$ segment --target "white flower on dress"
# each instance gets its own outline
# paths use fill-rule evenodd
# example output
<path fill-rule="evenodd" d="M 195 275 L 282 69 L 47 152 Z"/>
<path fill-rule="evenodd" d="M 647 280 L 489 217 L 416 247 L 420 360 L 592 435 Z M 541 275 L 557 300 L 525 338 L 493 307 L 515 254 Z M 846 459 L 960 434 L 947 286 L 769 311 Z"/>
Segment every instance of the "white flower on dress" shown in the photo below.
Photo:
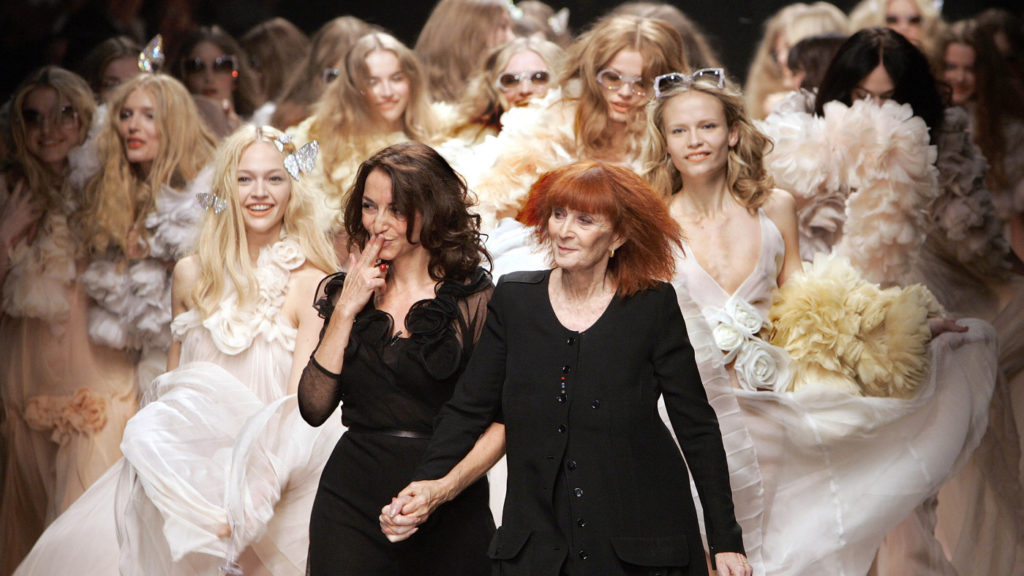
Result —
<path fill-rule="evenodd" d="M 791 377 L 788 354 L 783 350 L 768 343 L 760 335 L 762 331 L 770 329 L 771 325 L 758 309 L 741 297 L 731 296 L 723 308 L 710 307 L 703 310 L 711 328 L 716 346 L 722 351 L 724 364 L 732 363 L 740 386 L 748 390 L 783 390 L 788 384 Z"/>
<path fill-rule="evenodd" d="M 784 350 L 768 343 L 759 337 L 755 336 L 746 340 L 740 348 L 735 361 L 734 368 L 741 387 L 750 390 L 768 390 L 779 392 L 785 390 L 791 377 L 790 364 L 790 358 Z"/>

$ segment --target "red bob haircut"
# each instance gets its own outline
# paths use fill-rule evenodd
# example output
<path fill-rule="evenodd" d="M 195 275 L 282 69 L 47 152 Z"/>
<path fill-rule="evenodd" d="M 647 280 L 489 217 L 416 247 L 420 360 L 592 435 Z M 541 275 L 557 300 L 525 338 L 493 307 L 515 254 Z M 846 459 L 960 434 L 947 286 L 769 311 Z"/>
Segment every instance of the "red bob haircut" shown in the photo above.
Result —
<path fill-rule="evenodd" d="M 547 226 L 551 213 L 559 207 L 603 216 L 609 219 L 615 233 L 625 241 L 608 263 L 608 273 L 616 283 L 616 295 L 623 298 L 653 287 L 660 280 L 671 281 L 675 265 L 672 245 L 682 248 L 680 226 L 671 218 L 666 204 L 645 180 L 627 168 L 597 161 L 584 161 L 558 168 L 541 176 L 532 187 L 519 219 L 534 228 L 534 233 L 541 244 L 550 243 Z"/>

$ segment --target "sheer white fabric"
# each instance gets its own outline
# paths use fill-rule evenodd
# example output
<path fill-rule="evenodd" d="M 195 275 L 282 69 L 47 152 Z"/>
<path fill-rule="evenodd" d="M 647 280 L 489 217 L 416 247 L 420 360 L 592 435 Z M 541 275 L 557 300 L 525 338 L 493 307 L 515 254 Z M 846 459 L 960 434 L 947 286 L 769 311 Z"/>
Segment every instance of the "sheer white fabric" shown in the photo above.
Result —
<path fill-rule="evenodd" d="M 182 366 L 157 378 L 145 393 L 143 409 L 128 423 L 122 448 L 125 455 L 119 466 L 48 529 L 17 574 L 114 574 L 208 574 L 215 574 L 221 566 L 237 561 L 245 574 L 304 574 L 308 540 L 308 517 L 322 466 L 341 434 L 341 421 L 313 430 L 301 420 L 294 395 L 285 396 L 296 332 L 281 311 L 290 271 L 305 262 L 297 243 L 286 239 L 261 253 L 257 267 L 260 296 L 255 309 L 237 310 L 234 295 L 228 295 L 211 315 L 204 319 L 192 311 L 177 316 L 172 329 L 182 340 Z M 94 542 L 69 556 L 63 553 L 67 546 L 82 548 L 81 542 Z M 101 567 L 88 573 L 74 568 L 80 565 Z"/>
<path fill-rule="evenodd" d="M 943 335 L 931 342 L 932 375 L 915 397 L 908 400 L 854 396 L 832 388 L 810 386 L 793 393 L 736 389 L 702 310 L 723 296 L 691 285 L 683 273 L 674 282 L 710 402 L 717 411 L 730 466 L 733 497 L 748 556 L 756 575 L 865 575 L 885 534 L 936 491 L 945 479 L 962 466 L 979 442 L 987 422 L 987 409 L 997 375 L 996 342 L 993 327 L 979 320 L 962 320 L 969 332 Z M 745 296 L 754 301 L 769 302 L 774 281 L 751 282 L 763 288 Z M 777 267 L 759 272 L 776 276 Z M 770 243 L 761 250 L 779 249 Z"/>

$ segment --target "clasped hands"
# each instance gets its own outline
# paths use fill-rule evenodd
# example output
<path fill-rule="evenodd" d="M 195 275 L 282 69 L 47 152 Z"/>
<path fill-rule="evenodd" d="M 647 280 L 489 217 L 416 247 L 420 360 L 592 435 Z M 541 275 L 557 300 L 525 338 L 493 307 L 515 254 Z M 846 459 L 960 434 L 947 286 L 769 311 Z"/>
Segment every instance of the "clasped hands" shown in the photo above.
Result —
<path fill-rule="evenodd" d="M 418 529 L 440 505 L 451 499 L 450 492 L 445 486 L 443 480 L 430 480 L 413 482 L 400 492 L 391 502 L 382 508 L 379 518 L 381 529 L 389 541 L 393 543 L 403 541 L 415 533 Z"/>

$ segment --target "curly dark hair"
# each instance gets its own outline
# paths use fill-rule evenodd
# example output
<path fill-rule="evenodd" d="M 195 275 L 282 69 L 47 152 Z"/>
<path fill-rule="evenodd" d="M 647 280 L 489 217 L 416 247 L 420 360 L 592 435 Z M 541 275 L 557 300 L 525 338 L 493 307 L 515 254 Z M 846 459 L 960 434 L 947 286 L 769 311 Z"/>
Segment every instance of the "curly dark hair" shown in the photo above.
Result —
<path fill-rule="evenodd" d="M 410 141 L 390 146 L 379 151 L 361 164 L 354 183 L 347 195 L 344 211 L 345 228 L 348 235 L 349 248 L 356 244 L 362 250 L 371 236 L 362 223 L 362 199 L 367 178 L 373 170 L 381 170 L 391 178 L 393 202 L 396 207 L 409 216 L 406 237 L 410 243 L 416 243 L 412 236 L 418 219 L 421 224 L 418 242 L 430 253 L 429 272 L 431 277 L 439 281 L 443 279 L 468 280 L 485 258 L 490 265 L 491 259 L 483 244 L 479 215 L 470 213 L 469 209 L 473 203 L 464 180 L 434 149 L 424 144 Z"/>

